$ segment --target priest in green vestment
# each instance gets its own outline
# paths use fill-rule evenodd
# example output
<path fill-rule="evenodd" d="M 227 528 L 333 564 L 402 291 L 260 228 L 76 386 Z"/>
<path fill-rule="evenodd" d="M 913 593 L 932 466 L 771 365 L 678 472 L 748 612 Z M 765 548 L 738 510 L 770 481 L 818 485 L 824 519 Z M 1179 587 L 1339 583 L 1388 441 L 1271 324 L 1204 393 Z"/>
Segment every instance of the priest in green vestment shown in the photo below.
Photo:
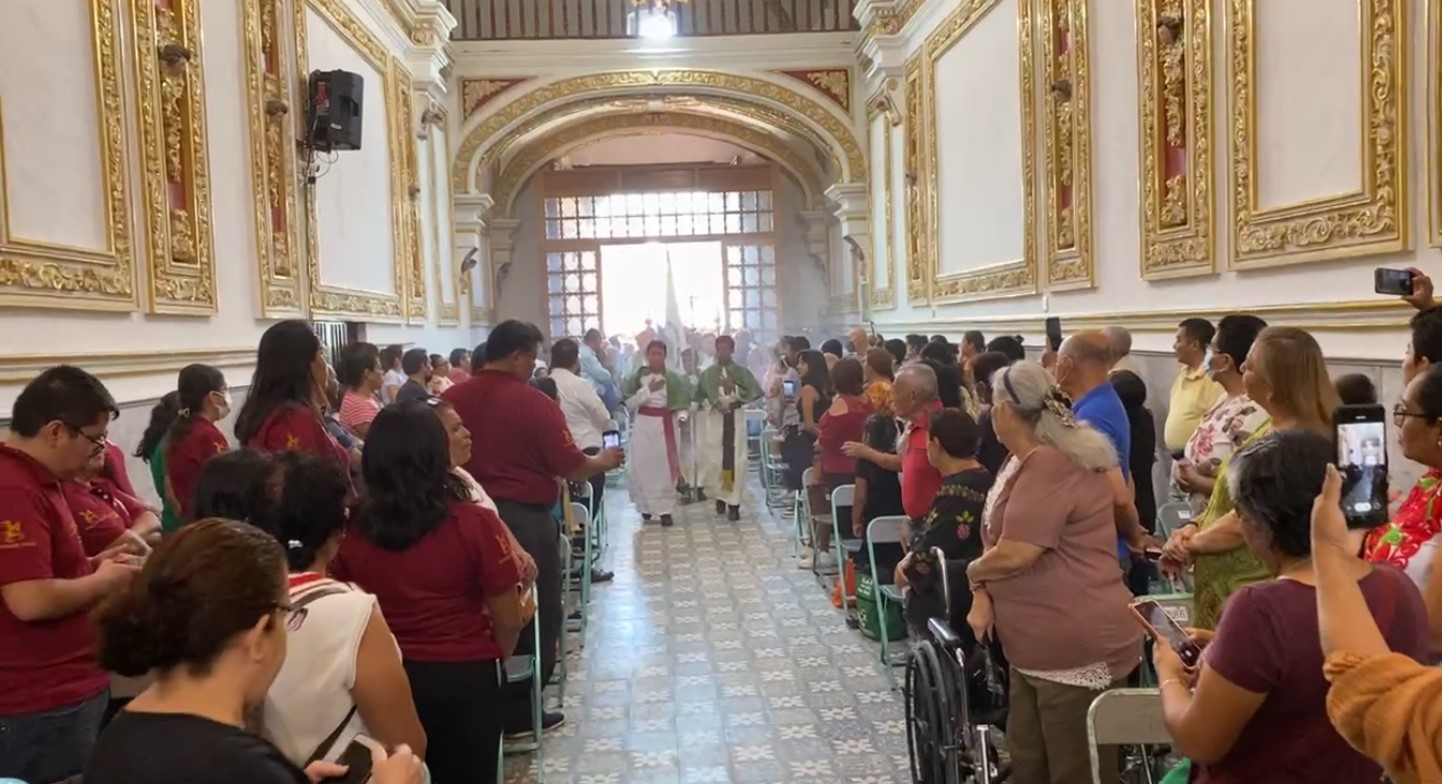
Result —
<path fill-rule="evenodd" d="M 678 498 L 676 488 L 679 481 L 683 479 L 678 428 L 685 424 L 691 401 L 691 389 L 684 376 L 666 367 L 668 348 L 661 340 L 652 340 L 646 350 L 647 362 L 625 379 L 622 389 L 628 410 L 633 417 L 627 457 L 628 484 L 632 500 L 645 522 L 659 516 L 661 525 L 671 527 Z"/>
<path fill-rule="evenodd" d="M 708 495 L 715 500 L 718 514 L 726 513 L 731 521 L 739 520 L 739 509 L 744 497 L 749 455 L 744 407 L 762 398 L 762 389 L 749 369 L 733 360 L 735 341 L 729 336 L 721 336 L 716 339 L 715 363 L 701 372 L 695 395 L 698 410 L 697 435 L 697 459 L 702 486 Z"/>

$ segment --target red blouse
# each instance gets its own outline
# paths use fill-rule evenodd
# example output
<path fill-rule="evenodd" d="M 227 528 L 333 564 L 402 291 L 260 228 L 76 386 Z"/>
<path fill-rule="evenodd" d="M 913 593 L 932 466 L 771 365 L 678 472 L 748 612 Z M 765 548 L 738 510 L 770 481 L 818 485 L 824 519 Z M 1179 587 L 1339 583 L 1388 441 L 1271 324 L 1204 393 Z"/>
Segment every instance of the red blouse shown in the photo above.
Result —
<path fill-rule="evenodd" d="M 168 444 L 165 465 L 170 489 L 179 507 L 178 512 L 183 521 L 192 521 L 194 513 L 195 496 L 200 476 L 205 464 L 215 457 L 229 450 L 229 443 L 213 422 L 203 417 L 195 417 L 187 431 L 178 441 Z"/>
<path fill-rule="evenodd" d="M 834 414 L 829 408 L 821 417 L 818 423 L 820 433 L 818 439 L 822 474 L 839 474 L 854 475 L 856 471 L 856 458 L 846 456 L 842 451 L 842 447 L 846 442 L 862 442 L 865 422 L 874 410 L 871 403 L 862 396 L 841 394 L 838 398 L 846 403 L 848 410 L 841 414 Z"/>

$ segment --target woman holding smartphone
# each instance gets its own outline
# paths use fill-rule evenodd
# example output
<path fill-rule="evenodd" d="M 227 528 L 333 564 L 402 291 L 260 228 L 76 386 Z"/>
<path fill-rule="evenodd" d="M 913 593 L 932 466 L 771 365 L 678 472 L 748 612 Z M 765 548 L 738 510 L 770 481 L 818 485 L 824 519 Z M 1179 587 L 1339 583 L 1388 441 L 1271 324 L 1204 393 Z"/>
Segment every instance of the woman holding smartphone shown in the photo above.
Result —
<path fill-rule="evenodd" d="M 104 669 L 134 678 L 151 673 L 155 681 L 121 711 L 101 735 L 83 777 L 86 784 L 193 784 L 307 784 L 344 776 L 348 768 L 318 761 L 300 770 L 273 745 L 247 728 L 246 719 L 260 707 L 286 656 L 288 627 L 299 617 L 288 596 L 285 551 L 269 533 L 246 523 L 206 518 L 165 538 L 130 585 L 107 600 L 97 612 L 98 656 Z M 372 750 L 370 781 L 374 784 L 421 784 L 421 762 L 404 744 L 389 752 Z"/>

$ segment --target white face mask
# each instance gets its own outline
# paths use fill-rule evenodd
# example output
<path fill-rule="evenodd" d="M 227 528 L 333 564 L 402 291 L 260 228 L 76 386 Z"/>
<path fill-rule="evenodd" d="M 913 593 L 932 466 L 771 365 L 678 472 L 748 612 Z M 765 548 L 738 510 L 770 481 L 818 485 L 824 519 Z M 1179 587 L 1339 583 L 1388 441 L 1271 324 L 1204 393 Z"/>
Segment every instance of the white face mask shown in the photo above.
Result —
<path fill-rule="evenodd" d="M 218 419 L 222 420 L 226 418 L 230 415 L 232 407 L 232 399 L 228 392 L 223 395 L 222 402 L 217 405 L 218 415 Z"/>
<path fill-rule="evenodd" d="M 1215 371 L 1212 366 L 1213 352 L 1209 346 L 1206 350 L 1202 363 L 1202 367 L 1207 378 L 1211 379 L 1215 377 Z"/>

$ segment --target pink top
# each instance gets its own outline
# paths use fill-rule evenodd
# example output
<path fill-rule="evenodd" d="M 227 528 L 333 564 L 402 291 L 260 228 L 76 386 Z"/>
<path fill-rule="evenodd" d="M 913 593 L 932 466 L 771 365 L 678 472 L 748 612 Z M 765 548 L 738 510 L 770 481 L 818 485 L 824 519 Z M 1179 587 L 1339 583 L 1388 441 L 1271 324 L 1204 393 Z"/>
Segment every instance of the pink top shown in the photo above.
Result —
<path fill-rule="evenodd" d="M 1104 473 L 1084 470 L 1058 449 L 1042 446 L 1022 458 L 1011 457 L 992 492 L 983 531 L 985 545 L 989 549 L 1002 539 L 1040 547 L 1045 551 L 1031 567 L 1015 577 L 985 583 L 994 602 L 996 631 L 1011 664 L 1022 670 L 1051 671 L 1078 669 L 1105 662 L 1114 678 L 1126 676 L 1140 663 L 1142 631 L 1127 608 L 1133 597 L 1124 584 L 1117 558 L 1112 489 Z"/>
<path fill-rule="evenodd" d="M 339 418 L 342 425 L 353 432 L 363 425 L 367 425 L 374 419 L 381 409 L 380 404 L 373 395 L 359 394 L 348 389 L 344 395 L 339 413 Z"/>
<path fill-rule="evenodd" d="M 822 474 L 839 474 L 854 475 L 856 471 L 856 458 L 846 456 L 841 450 L 844 443 L 862 441 L 865 422 L 872 412 L 871 404 L 862 396 L 842 395 L 837 398 L 846 402 L 847 408 L 845 413 L 837 415 L 829 409 L 822 415 L 818 423 L 820 433 L 818 439 Z"/>

